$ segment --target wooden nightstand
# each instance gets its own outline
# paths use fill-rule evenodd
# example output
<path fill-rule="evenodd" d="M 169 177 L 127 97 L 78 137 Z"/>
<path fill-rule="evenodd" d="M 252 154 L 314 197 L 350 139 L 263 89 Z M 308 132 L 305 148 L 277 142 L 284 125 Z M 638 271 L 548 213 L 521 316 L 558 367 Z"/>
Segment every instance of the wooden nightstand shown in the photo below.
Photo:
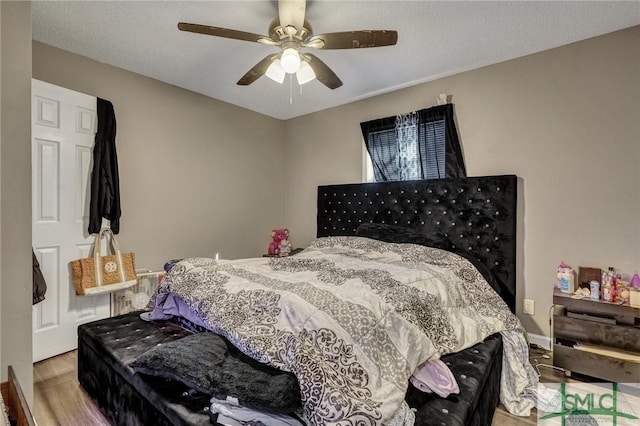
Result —
<path fill-rule="evenodd" d="M 288 256 L 292 256 L 299 253 L 305 249 L 301 248 L 294 248 L 296 249 L 292 249 Z M 261 255 L 264 257 L 288 257 L 286 256 L 272 255 L 266 254 Z"/>
<path fill-rule="evenodd" d="M 562 307 L 560 314 L 556 311 L 553 329 L 554 336 L 553 356 L 554 364 L 569 371 L 620 383 L 640 383 L 640 361 L 629 359 L 640 355 L 640 309 L 629 305 L 589 299 L 575 299 L 568 294 L 555 290 L 553 298 L 554 304 Z M 600 353 L 601 349 L 612 349 L 625 352 L 619 353 Z M 577 349 L 576 346 L 582 345 L 583 349 Z"/>

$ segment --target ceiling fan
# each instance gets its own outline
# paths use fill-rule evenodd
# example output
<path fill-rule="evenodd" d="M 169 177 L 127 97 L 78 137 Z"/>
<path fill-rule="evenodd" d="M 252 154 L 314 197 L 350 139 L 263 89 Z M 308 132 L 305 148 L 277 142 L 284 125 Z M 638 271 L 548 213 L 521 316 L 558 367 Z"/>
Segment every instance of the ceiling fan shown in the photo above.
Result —
<path fill-rule="evenodd" d="M 295 74 L 299 85 L 307 83 L 315 78 L 330 89 L 336 89 L 343 84 L 336 74 L 316 56 L 310 53 L 303 52 L 301 48 L 330 49 L 345 49 L 378 47 L 396 45 L 398 32 L 389 30 L 366 30 L 337 32 L 318 35 L 313 35 L 311 26 L 305 18 L 306 0 L 278 0 L 278 16 L 269 25 L 269 36 L 205 25 L 181 22 L 177 26 L 183 31 L 233 39 L 255 42 L 270 46 L 277 46 L 282 50 L 278 53 L 268 55 L 247 72 L 236 84 L 241 85 L 249 85 L 264 75 L 280 83 L 284 82 L 285 74 Z"/>

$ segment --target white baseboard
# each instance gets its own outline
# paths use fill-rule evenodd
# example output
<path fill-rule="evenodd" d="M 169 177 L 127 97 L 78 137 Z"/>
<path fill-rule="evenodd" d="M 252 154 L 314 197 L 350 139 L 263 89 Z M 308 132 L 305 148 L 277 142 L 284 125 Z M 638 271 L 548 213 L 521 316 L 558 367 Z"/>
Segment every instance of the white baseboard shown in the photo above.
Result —
<path fill-rule="evenodd" d="M 537 334 L 527 333 L 529 341 L 531 344 L 535 344 L 545 349 L 550 350 L 551 350 L 551 338 L 549 337 Z"/>

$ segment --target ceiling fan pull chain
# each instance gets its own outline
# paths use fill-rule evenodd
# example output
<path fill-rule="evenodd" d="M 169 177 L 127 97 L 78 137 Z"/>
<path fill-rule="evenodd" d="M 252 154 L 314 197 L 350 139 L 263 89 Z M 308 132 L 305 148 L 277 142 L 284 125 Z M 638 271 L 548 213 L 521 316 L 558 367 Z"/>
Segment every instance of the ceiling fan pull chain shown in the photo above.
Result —
<path fill-rule="evenodd" d="M 293 103 L 293 74 L 289 74 L 290 90 L 290 98 L 289 96 L 290 105 L 294 104 Z"/>

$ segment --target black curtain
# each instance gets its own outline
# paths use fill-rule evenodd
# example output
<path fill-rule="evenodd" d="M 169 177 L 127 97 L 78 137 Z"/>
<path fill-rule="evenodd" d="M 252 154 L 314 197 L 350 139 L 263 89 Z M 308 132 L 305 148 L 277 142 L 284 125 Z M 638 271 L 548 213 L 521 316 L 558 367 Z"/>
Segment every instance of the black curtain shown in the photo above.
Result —
<path fill-rule="evenodd" d="M 466 170 L 454 118 L 453 104 L 445 104 L 417 111 L 417 126 L 418 152 L 420 168 L 420 179 L 445 178 L 457 178 L 466 177 Z M 393 181 L 400 180 L 400 175 L 398 167 L 398 141 L 396 135 L 396 116 L 361 123 L 361 128 L 365 143 L 373 164 L 374 175 L 376 181 Z"/>
<path fill-rule="evenodd" d="M 361 128 L 366 146 L 372 162 L 375 179 L 377 181 L 395 181 L 399 180 L 399 170 L 397 166 L 398 156 L 398 150 L 395 130 L 396 116 L 369 121 L 361 124 Z"/>
<path fill-rule="evenodd" d="M 99 233 L 103 216 L 110 221 L 110 228 L 114 234 L 118 234 L 121 212 L 120 205 L 119 182 L 118 165 L 115 141 L 116 135 L 116 119 L 114 109 L 111 102 L 97 97 L 97 108 L 98 126 L 93 149 L 93 167 L 91 181 L 90 216 L 88 230 L 90 234 Z"/>

